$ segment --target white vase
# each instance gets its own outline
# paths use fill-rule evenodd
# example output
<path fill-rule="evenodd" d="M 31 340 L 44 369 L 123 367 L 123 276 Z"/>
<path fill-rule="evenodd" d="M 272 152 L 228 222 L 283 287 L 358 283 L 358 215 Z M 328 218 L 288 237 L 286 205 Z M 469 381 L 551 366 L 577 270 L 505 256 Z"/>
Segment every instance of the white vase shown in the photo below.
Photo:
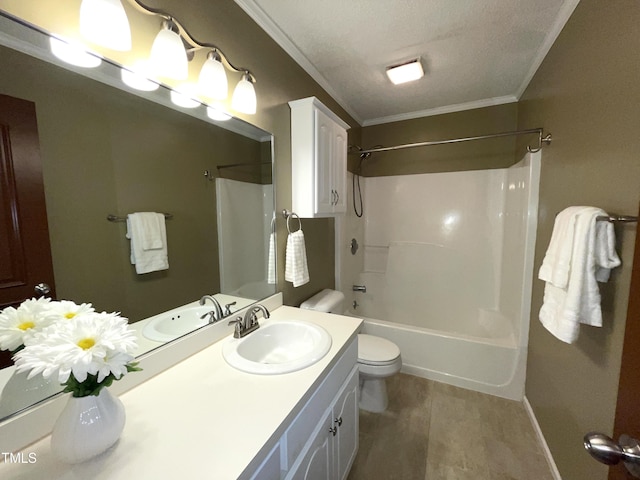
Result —
<path fill-rule="evenodd" d="M 102 388 L 98 396 L 70 397 L 64 409 L 54 425 L 51 440 L 51 448 L 54 455 L 61 460 L 67 463 L 80 463 L 96 456 L 105 451 L 119 439 L 125 424 L 125 409 L 120 399 L 112 395 L 107 388 Z"/>
<path fill-rule="evenodd" d="M 14 370 L 13 374 L 9 378 L 0 393 L 0 419 L 20 411 L 62 390 L 62 386 L 57 381 L 57 379 L 45 379 L 42 375 L 38 374 L 30 379 L 27 378 L 29 372 L 25 371 L 19 373 Z"/>

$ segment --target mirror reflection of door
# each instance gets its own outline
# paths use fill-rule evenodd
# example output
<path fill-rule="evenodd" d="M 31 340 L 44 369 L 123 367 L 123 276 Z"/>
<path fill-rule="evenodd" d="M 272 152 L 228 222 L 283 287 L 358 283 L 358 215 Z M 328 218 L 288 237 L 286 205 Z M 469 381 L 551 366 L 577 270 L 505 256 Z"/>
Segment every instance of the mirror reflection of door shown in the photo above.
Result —
<path fill-rule="evenodd" d="M 620 436 L 624 434 L 640 440 L 640 348 L 637 347 L 640 343 L 640 236 L 637 231 L 633 265 L 622 357 L 613 439 L 617 442 Z M 610 468 L 608 480 L 624 480 L 634 478 L 621 463 Z"/>
<path fill-rule="evenodd" d="M 28 101 L 0 94 L 0 308 L 19 304 L 24 300 L 38 295 L 34 289 L 39 283 L 46 283 L 50 288 L 49 296 L 55 297 L 54 281 L 49 239 L 43 181 L 38 136 L 35 104 Z M 3 351 L 0 355 L 0 368 L 8 365 L 10 361 L 9 352 Z"/>

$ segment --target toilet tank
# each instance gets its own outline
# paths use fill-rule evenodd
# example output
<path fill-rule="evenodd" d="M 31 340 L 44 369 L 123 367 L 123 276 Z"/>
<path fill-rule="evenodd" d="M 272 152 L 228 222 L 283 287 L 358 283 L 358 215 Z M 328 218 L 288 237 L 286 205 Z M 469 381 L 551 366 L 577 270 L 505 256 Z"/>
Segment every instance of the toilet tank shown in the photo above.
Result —
<path fill-rule="evenodd" d="M 300 304 L 300 308 L 329 313 L 343 314 L 344 310 L 344 303 L 345 297 L 343 293 L 335 290 L 325 289 Z"/>

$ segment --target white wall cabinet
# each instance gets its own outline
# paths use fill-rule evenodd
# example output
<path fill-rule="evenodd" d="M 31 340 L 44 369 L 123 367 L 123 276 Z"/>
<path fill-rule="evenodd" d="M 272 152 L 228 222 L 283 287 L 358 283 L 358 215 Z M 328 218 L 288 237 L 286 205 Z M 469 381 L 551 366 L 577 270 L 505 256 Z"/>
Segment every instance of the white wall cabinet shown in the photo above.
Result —
<path fill-rule="evenodd" d="M 292 179 L 292 210 L 300 216 L 308 218 L 332 216 L 346 211 L 347 135 L 346 130 L 350 127 L 313 96 L 303 99 L 289 102 L 291 110 Z"/>

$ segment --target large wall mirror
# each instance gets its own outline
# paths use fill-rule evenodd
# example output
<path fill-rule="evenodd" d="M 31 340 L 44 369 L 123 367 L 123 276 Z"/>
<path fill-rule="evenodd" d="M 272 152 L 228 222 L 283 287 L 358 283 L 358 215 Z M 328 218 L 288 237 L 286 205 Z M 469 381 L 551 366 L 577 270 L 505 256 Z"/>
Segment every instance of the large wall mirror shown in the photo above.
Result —
<path fill-rule="evenodd" d="M 175 308 L 198 301 L 204 295 L 217 295 L 222 304 L 232 304 L 227 314 L 276 292 L 274 258 L 269 266 L 269 244 L 273 239 L 274 199 L 272 179 L 272 135 L 235 117 L 225 121 L 207 120 L 203 104 L 188 112 L 170 106 L 168 89 L 161 85 L 156 98 L 120 87 L 118 66 L 104 61 L 100 71 L 85 72 L 62 66 L 49 57 L 47 35 L 0 15 L 0 94 L 33 102 L 35 106 L 57 298 L 93 304 L 97 311 L 119 311 L 135 325 Z M 171 214 L 166 221 L 169 269 L 139 275 L 130 261 L 130 243 L 126 236 L 126 221 L 108 221 L 109 214 L 125 219 L 128 213 L 149 211 Z M 9 394 L 0 397 L 0 420 L 29 405 L 19 402 L 13 410 L 3 407 Z M 11 375 L 12 365 L 0 371 L 0 389 Z M 152 340 L 145 350 L 162 343 Z"/>

